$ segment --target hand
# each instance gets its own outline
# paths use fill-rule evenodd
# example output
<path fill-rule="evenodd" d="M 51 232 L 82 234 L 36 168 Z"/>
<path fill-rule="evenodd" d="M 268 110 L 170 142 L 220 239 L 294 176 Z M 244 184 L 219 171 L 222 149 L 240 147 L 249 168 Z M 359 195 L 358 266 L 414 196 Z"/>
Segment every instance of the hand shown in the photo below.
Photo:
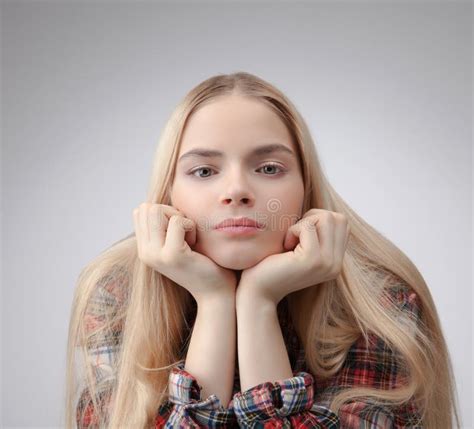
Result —
<path fill-rule="evenodd" d="M 234 294 L 237 282 L 236 277 L 233 271 L 220 266 L 203 254 L 193 251 L 190 246 L 194 246 L 196 239 L 196 223 L 174 207 L 169 205 L 148 203 L 143 203 L 133 210 L 133 214 L 138 254 L 140 260 L 150 267 L 174 281 L 189 291 L 198 302 L 208 297 L 230 293 Z"/>
<path fill-rule="evenodd" d="M 249 292 L 252 297 L 261 298 L 276 305 L 279 301 L 292 292 L 336 278 L 340 272 L 350 232 L 350 228 L 346 217 L 342 214 L 321 209 L 311 209 L 295 224 L 288 229 L 283 244 L 285 249 L 295 249 L 282 253 L 268 256 L 253 267 L 243 270 L 237 290 L 237 296 Z"/>

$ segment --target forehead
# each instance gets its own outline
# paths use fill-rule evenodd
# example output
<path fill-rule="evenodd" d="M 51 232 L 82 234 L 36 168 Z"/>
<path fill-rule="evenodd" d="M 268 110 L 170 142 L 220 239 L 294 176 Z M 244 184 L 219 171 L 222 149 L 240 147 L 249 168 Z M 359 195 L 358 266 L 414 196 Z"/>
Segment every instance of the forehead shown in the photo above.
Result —
<path fill-rule="evenodd" d="M 250 151 L 257 145 L 271 143 L 280 143 L 294 150 L 291 135 L 286 126 L 277 114 L 267 105 L 253 98 L 234 95 L 218 97 L 201 107 L 190 116 L 183 132 L 180 148 L 180 154 L 196 147 L 206 147 L 212 149 L 224 150 L 229 148 L 245 151 Z"/>

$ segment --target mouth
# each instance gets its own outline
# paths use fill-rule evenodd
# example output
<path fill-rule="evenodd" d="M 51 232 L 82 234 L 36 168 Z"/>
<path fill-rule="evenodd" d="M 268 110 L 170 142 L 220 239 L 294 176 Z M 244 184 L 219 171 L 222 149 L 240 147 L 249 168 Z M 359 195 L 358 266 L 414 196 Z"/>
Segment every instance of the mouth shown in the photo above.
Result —
<path fill-rule="evenodd" d="M 243 236 L 252 235 L 256 234 L 261 231 L 261 228 L 254 226 L 236 225 L 232 225 L 234 226 L 227 226 L 216 228 L 215 230 L 219 232 L 224 233 L 228 235 L 239 236 Z"/>
<path fill-rule="evenodd" d="M 245 217 L 239 218 L 229 218 L 224 220 L 216 225 L 214 229 L 220 229 L 218 230 L 232 228 L 236 230 L 242 230 L 246 228 L 263 229 L 263 225 L 261 223 L 249 218 Z"/>

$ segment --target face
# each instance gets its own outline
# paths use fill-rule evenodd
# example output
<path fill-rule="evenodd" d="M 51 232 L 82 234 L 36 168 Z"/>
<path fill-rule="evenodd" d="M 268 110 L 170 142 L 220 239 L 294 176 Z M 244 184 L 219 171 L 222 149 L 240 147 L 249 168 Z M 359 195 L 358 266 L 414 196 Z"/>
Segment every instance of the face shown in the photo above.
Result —
<path fill-rule="evenodd" d="M 190 117 L 183 134 L 171 193 L 171 205 L 196 222 L 196 242 L 192 247 L 194 251 L 204 254 L 223 267 L 235 270 L 246 269 L 256 264 L 269 255 L 284 252 L 283 243 L 287 229 L 302 216 L 304 189 L 302 175 L 295 146 L 286 127 L 277 114 L 261 102 L 235 95 L 220 97 L 203 106 Z M 247 217 L 259 223 L 262 228 L 241 231 L 214 228 L 224 219 Z"/>

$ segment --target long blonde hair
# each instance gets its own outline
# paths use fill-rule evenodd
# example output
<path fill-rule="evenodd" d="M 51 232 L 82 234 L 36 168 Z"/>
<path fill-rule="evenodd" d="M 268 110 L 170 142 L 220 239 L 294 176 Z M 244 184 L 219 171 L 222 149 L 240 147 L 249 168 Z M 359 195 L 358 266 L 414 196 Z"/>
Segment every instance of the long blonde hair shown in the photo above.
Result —
<path fill-rule="evenodd" d="M 424 427 L 450 429 L 454 415 L 459 426 L 456 391 L 450 358 L 435 305 L 430 292 L 421 274 L 405 254 L 354 212 L 331 186 L 324 174 L 308 127 L 292 103 L 274 86 L 250 73 L 238 72 L 213 76 L 194 87 L 175 108 L 162 133 L 156 150 L 147 198 L 148 203 L 170 204 L 169 191 L 174 176 L 180 140 L 187 121 L 194 111 L 217 96 L 235 94 L 259 100 L 277 113 L 288 128 L 299 152 L 304 182 L 304 212 L 312 208 L 320 208 L 341 213 L 348 217 L 351 233 L 341 274 L 334 280 L 298 291 L 288 296 L 289 311 L 297 333 L 304 346 L 308 367 L 315 376 L 325 378 L 335 374 L 341 366 L 351 345 L 362 334 L 366 339 L 371 331 L 399 352 L 408 374 L 406 385 L 389 390 L 357 387 L 340 391 L 331 402 L 331 409 L 336 413 L 344 402 L 357 397 L 371 398 L 376 403 L 403 404 L 413 397 L 419 402 Z M 67 352 L 66 397 L 66 427 L 74 427 L 76 415 L 76 395 L 88 388 L 100 421 L 112 427 L 151 427 L 158 408 L 167 402 L 167 383 L 171 366 L 184 358 L 183 345 L 189 337 L 188 319 L 193 307 L 193 299 L 187 290 L 142 263 L 138 257 L 135 234 L 132 233 L 105 250 L 82 270 L 79 276 L 72 305 Z M 386 289 L 395 284 L 409 285 L 418 296 L 421 310 L 420 322 L 412 330 L 406 329 L 410 322 L 395 310 L 389 312 L 382 304 Z M 96 331 L 87 330 L 87 311 L 98 285 L 113 281 L 120 282 L 122 292 L 112 305 L 100 307 L 101 327 Z M 117 358 L 107 376 L 98 379 L 89 352 L 111 337 L 115 340 Z M 77 351 L 84 365 L 82 388 L 77 382 Z M 112 399 L 107 407 L 101 407 L 101 400 L 108 393 Z"/>

